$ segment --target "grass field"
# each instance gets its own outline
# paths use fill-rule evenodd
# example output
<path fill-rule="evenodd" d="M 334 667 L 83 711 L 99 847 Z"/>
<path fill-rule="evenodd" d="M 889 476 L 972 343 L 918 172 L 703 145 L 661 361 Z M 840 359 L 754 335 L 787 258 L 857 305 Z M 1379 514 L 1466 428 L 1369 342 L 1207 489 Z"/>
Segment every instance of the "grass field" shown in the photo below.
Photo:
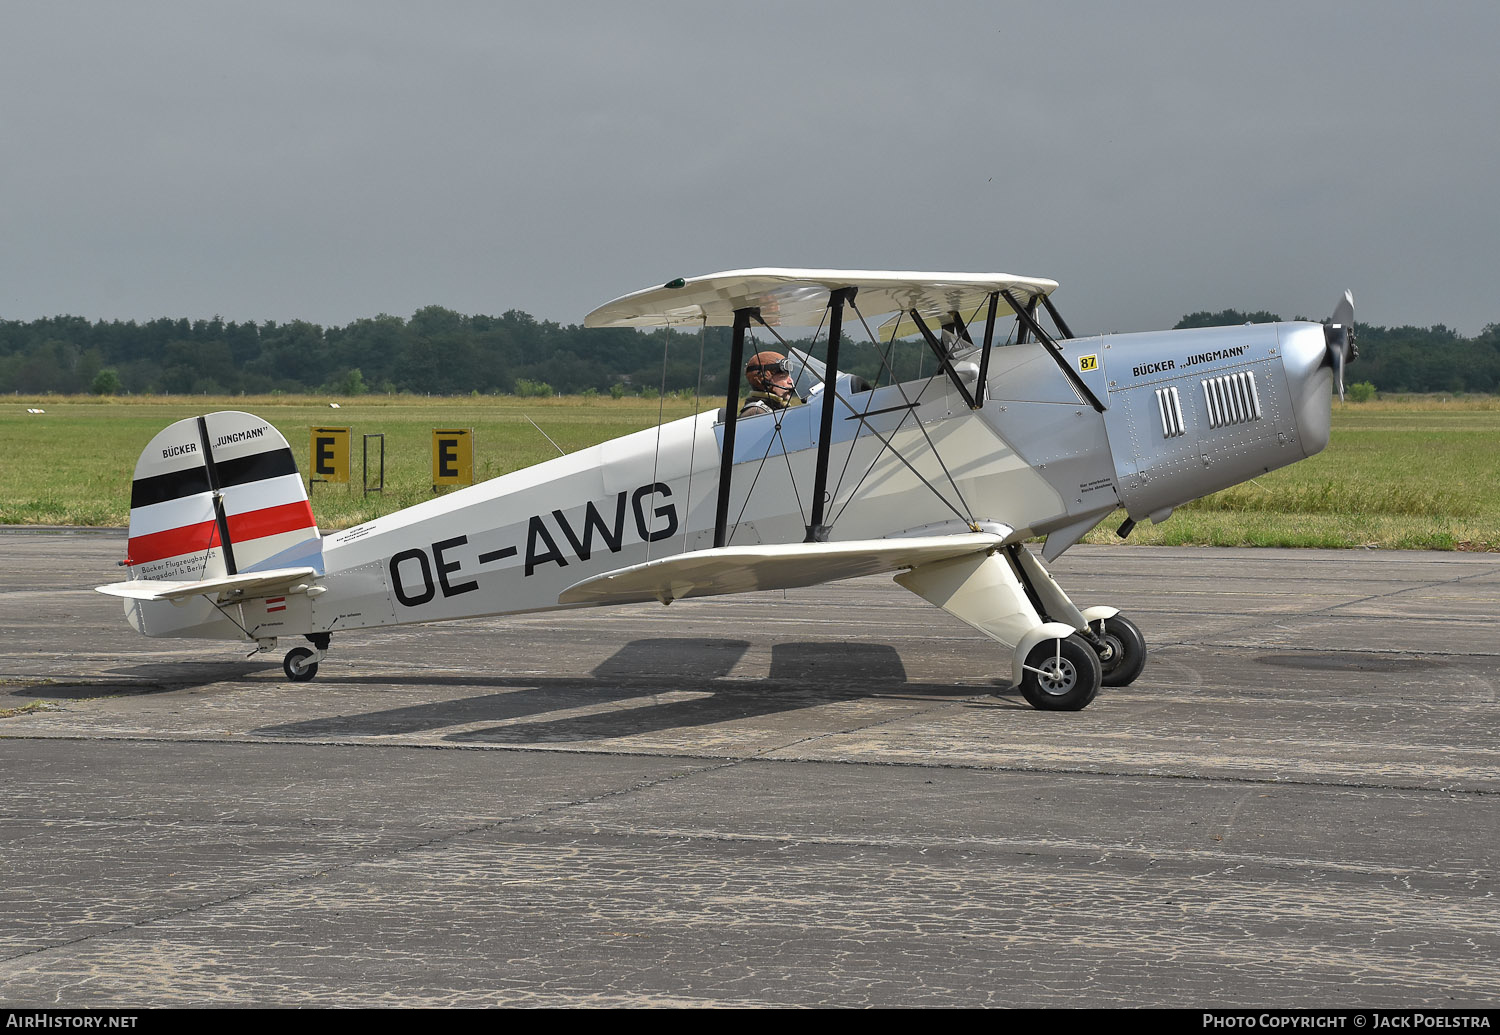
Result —
<path fill-rule="evenodd" d="M 475 477 L 481 481 L 558 455 L 531 420 L 567 452 L 580 448 L 692 412 L 693 400 L 657 399 L 363 396 L 330 410 L 327 399 L 286 397 L 215 399 L 184 397 L 6 399 L 0 410 L 0 524 L 125 525 L 131 473 L 141 449 L 159 430 L 177 419 L 217 409 L 245 409 L 269 420 L 288 437 L 301 470 L 308 471 L 308 432 L 312 426 L 348 426 L 353 430 L 352 485 L 315 485 L 312 494 L 315 513 L 323 528 L 344 528 L 430 497 L 430 429 L 472 426 L 476 437 Z M 1332 445 L 1320 455 L 1180 509 L 1162 525 L 1143 524 L 1132 533 L 1129 543 L 1500 550 L 1500 399 L 1422 400 L 1335 405 Z M 377 431 L 386 434 L 387 490 L 367 497 L 360 492 L 360 435 Z M 1095 529 L 1086 542 L 1119 543 L 1112 532 L 1125 517 L 1122 512 Z M 26 413 L 28 406 L 46 409 L 40 416 Z"/>
<path fill-rule="evenodd" d="M 1131 534 L 1130 543 L 1176 545 L 1343 547 L 1500 551 L 1500 412 L 1500 399 L 1478 398 L 1465 400 L 1413 400 L 1334 405 L 1332 441 L 1321 454 L 1183 507 L 1162 525 L 1141 525 Z M 1090 532 L 1086 542 L 1117 542 L 1113 520 Z"/>

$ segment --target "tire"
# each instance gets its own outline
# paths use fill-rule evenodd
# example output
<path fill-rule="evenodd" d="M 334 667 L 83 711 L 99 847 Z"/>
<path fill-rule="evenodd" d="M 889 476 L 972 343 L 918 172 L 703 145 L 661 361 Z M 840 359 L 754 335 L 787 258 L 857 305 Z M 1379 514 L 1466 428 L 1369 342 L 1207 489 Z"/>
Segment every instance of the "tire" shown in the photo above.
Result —
<path fill-rule="evenodd" d="M 314 651 L 304 647 L 298 647 L 288 651 L 284 658 L 283 667 L 287 678 L 295 682 L 310 681 L 316 676 L 318 669 L 317 661 L 308 661 L 314 657 Z"/>
<path fill-rule="evenodd" d="M 1024 698 L 1038 710 L 1075 711 L 1085 707 L 1096 697 L 1101 685 L 1102 671 L 1098 655 L 1086 641 L 1076 634 L 1060 639 L 1049 639 L 1035 645 L 1028 654 L 1024 664 L 1020 690 Z"/>
<path fill-rule="evenodd" d="M 1147 649 L 1143 634 L 1133 622 L 1121 615 L 1117 615 L 1104 620 L 1102 636 L 1113 650 L 1113 656 L 1107 661 L 1101 658 L 1102 685 L 1112 687 L 1123 687 L 1133 682 L 1143 671 L 1146 661 Z"/>

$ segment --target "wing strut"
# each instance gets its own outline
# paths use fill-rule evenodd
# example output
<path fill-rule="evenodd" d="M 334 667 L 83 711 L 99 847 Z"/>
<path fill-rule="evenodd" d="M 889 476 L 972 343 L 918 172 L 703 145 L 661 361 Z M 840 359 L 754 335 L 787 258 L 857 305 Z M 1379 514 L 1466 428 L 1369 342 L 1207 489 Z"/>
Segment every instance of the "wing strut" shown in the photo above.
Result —
<path fill-rule="evenodd" d="M 1002 290 L 1000 293 L 1012 308 L 1025 329 L 1030 330 L 1057 364 L 1070 383 L 1090 404 L 1098 413 L 1103 413 L 1106 407 L 1071 367 L 1063 356 L 1057 343 L 1046 334 L 1030 310 L 1020 306 L 1009 291 Z"/>
<path fill-rule="evenodd" d="M 978 380 L 979 389 L 980 393 L 987 392 L 987 372 L 992 348 L 994 332 L 996 324 L 999 296 L 998 292 L 992 292 L 989 297 L 984 342 L 982 347 Z"/>
<path fill-rule="evenodd" d="M 961 521 L 973 527 L 974 521 L 971 511 L 969 516 L 955 506 L 924 476 L 920 473 L 906 457 L 901 454 L 887 437 L 874 428 L 867 418 L 880 413 L 898 411 L 905 411 L 895 430 L 898 430 L 920 401 L 920 392 L 918 399 L 914 401 L 907 397 L 896 378 L 894 371 L 891 367 L 886 354 L 881 354 L 881 362 L 885 372 L 891 376 L 893 384 L 902 395 L 904 405 L 893 407 L 873 413 L 860 411 L 848 398 L 840 396 L 839 400 L 851 413 L 845 420 L 857 420 L 882 444 L 882 449 L 871 462 L 870 466 L 860 480 L 860 485 L 874 468 L 875 464 L 884 451 L 888 450 Z M 927 447 L 939 464 L 958 497 L 960 503 L 967 508 L 968 504 L 944 464 L 941 457 L 926 430 L 919 421 L 917 427 L 927 442 Z M 762 324 L 789 353 L 796 353 L 809 363 L 809 370 L 814 361 L 804 352 L 791 345 L 777 333 L 776 329 L 761 320 Z M 849 304 L 863 325 L 864 317 L 859 313 L 857 304 L 850 300 Z M 865 323 L 865 329 L 872 342 L 878 341 Z M 852 493 L 851 498 L 845 500 L 844 508 L 852 501 Z"/>
<path fill-rule="evenodd" d="M 716 510 L 714 544 L 716 549 L 726 546 L 729 500 L 733 465 L 735 453 L 735 442 L 739 405 L 740 382 L 742 371 L 745 333 L 752 318 L 759 320 L 761 315 L 758 306 L 736 309 L 734 316 L 728 390 L 726 400 L 724 435 Z"/>
<path fill-rule="evenodd" d="M 970 409 L 982 409 L 987 382 L 987 373 L 998 310 L 999 292 L 993 292 L 989 295 L 983 346 L 981 350 L 977 389 L 972 393 L 956 372 L 946 351 L 937 340 L 916 310 L 910 310 L 909 315 L 952 382 Z M 958 314 L 951 315 L 951 323 L 944 325 L 945 330 L 951 328 L 957 337 L 972 345 L 973 341 Z M 1044 296 L 1043 300 L 1051 311 L 1051 306 Z M 1034 297 L 1030 304 L 1036 305 Z"/>
<path fill-rule="evenodd" d="M 1016 309 L 1016 314 L 1020 323 L 1020 327 L 1016 337 L 1016 344 L 1024 344 L 1028 340 L 1030 324 L 1020 319 L 1021 314 L 1019 309 Z M 1028 301 L 1025 311 L 1027 315 L 1034 315 L 1037 303 L 1034 295 Z M 1007 300 L 1013 303 L 1012 299 L 1007 295 Z"/>
<path fill-rule="evenodd" d="M 980 404 L 956 372 L 946 351 L 929 328 L 916 309 L 910 309 L 908 313 L 929 347 L 937 358 L 940 365 L 970 409 L 978 409 Z"/>
<path fill-rule="evenodd" d="M 835 386 L 838 375 L 838 355 L 844 306 L 854 300 L 858 287 L 848 286 L 830 292 L 829 305 L 831 312 L 820 426 L 812 502 L 812 513 L 804 542 L 827 542 L 830 528 L 823 523 L 835 401 Z"/>
<path fill-rule="evenodd" d="M 1051 317 L 1056 327 L 1064 339 L 1070 339 L 1074 337 L 1069 327 L 1057 311 L 1049 296 L 1041 295 L 1041 301 Z"/>
<path fill-rule="evenodd" d="M 844 307 L 853 304 L 859 286 L 850 285 L 832 290 L 826 307 L 830 310 L 828 348 L 823 380 L 823 394 L 811 510 L 804 543 L 827 543 L 832 527 L 824 523 L 837 382 Z M 752 319 L 776 333 L 762 318 L 758 306 L 735 309 L 715 521 L 714 549 L 725 548 L 728 537 L 728 514 L 739 405 L 740 378 L 746 332 Z M 914 308 L 908 312 L 971 409 L 978 409 L 982 404 L 957 375 L 944 349 Z M 988 363 L 1000 293 L 990 293 L 984 352 L 981 362 L 981 380 Z M 972 341 L 955 314 L 957 332 L 965 341 Z M 898 458 L 910 468 L 910 463 L 893 449 Z M 856 411 L 855 416 L 868 426 L 864 416 Z M 950 505 L 961 519 L 972 521 Z M 887 449 L 891 444 L 876 433 Z M 852 412 L 855 408 L 846 401 Z"/>

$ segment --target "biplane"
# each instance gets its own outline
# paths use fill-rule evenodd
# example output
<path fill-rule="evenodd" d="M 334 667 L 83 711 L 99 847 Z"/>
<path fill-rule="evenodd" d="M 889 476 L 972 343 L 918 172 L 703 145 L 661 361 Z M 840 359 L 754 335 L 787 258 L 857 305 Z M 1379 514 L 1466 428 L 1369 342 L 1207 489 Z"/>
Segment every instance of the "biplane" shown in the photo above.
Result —
<path fill-rule="evenodd" d="M 1127 513 L 1121 537 L 1140 521 L 1162 522 L 1184 503 L 1319 452 L 1329 440 L 1331 397 L 1354 353 L 1352 296 L 1346 294 L 1329 324 L 1293 322 L 1075 338 L 1053 302 L 1054 281 L 1010 275 L 763 268 L 682 279 L 617 298 L 586 316 L 587 327 L 731 327 L 729 382 L 724 405 L 490 480 L 343 531 L 321 535 L 286 440 L 269 423 L 244 412 L 219 412 L 179 421 L 155 436 L 139 458 L 132 487 L 127 581 L 98 588 L 125 600 L 126 618 L 144 635 L 226 638 L 273 650 L 282 637 L 306 639 L 282 660 L 289 680 L 312 679 L 337 633 L 383 626 L 791 588 L 883 573 L 1010 651 L 1010 682 L 1039 710 L 1081 710 L 1106 686 L 1129 685 L 1143 670 L 1148 652 L 1141 630 L 1114 605 L 1077 606 L 1044 567 L 1120 507 Z M 757 347 L 776 348 L 795 372 L 796 405 L 740 418 L 741 368 Z M 876 383 L 839 368 L 847 330 L 858 325 L 883 359 Z M 914 341 L 930 355 L 929 374 L 897 381 L 887 359 L 897 341 Z M 791 328 L 809 328 L 824 345 L 822 360 L 784 337 Z M 1039 556 L 1023 544 L 1043 539 Z"/>

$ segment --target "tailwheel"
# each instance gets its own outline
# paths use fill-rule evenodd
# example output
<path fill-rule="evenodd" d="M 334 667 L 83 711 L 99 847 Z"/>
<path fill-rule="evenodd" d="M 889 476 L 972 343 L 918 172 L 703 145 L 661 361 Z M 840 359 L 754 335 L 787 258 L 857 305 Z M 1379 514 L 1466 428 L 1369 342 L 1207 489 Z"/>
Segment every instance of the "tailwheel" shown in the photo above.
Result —
<path fill-rule="evenodd" d="M 1131 684 L 1143 671 L 1146 660 L 1147 649 L 1143 634 L 1134 623 L 1119 613 L 1092 625 L 1092 630 L 1104 644 L 1099 653 L 1102 671 L 1102 685 L 1112 687 L 1121 687 Z"/>
<path fill-rule="evenodd" d="M 297 647 L 289 651 L 285 656 L 283 662 L 284 671 L 288 679 L 298 682 L 309 681 L 314 678 L 318 670 L 318 654 L 306 647 Z"/>
<path fill-rule="evenodd" d="M 1035 645 L 1025 659 L 1020 689 L 1023 696 L 1033 707 L 1042 710 L 1081 710 L 1093 700 L 1101 686 L 1102 672 L 1099 657 L 1087 641 L 1075 634 L 1063 638 L 1047 640 Z"/>

